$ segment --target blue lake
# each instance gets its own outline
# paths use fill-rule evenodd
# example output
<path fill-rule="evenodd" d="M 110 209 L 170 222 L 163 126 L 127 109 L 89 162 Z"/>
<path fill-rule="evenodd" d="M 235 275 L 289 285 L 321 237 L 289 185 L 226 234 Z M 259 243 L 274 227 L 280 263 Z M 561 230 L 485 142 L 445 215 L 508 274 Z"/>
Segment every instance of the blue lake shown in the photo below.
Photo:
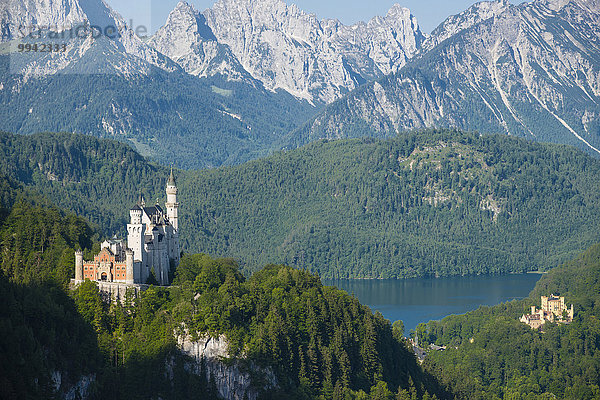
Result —
<path fill-rule="evenodd" d="M 324 280 L 325 285 L 335 286 L 356 296 L 362 304 L 368 305 L 375 311 L 379 311 L 390 321 L 400 320 L 404 322 L 406 335 L 420 323 L 439 319 L 452 314 L 460 314 L 476 309 L 481 305 L 494 305 L 515 299 L 526 298 L 542 275 L 536 274 L 519 274 L 517 275 L 489 276 L 474 276 L 443 278 L 427 278 L 403 280 Z"/>

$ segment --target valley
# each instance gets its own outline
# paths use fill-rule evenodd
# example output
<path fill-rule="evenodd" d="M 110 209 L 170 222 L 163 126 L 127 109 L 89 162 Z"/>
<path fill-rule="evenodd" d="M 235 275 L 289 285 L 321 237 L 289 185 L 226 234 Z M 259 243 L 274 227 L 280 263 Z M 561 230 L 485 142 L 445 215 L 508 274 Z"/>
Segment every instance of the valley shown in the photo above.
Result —
<path fill-rule="evenodd" d="M 475 3 L 427 34 L 409 8 L 392 3 L 384 14 L 348 26 L 335 19 L 323 19 L 282 0 L 218 0 L 202 12 L 186 1 L 177 2 L 158 31 L 143 37 L 103 0 L 18 0 L 0 2 L 0 399 L 396 400 L 593 399 L 600 398 L 599 248 L 600 208 L 600 0 L 535 0 L 515 5 L 506 0 Z M 575 304 L 561 318 L 548 308 L 547 295 L 556 303 Z"/>

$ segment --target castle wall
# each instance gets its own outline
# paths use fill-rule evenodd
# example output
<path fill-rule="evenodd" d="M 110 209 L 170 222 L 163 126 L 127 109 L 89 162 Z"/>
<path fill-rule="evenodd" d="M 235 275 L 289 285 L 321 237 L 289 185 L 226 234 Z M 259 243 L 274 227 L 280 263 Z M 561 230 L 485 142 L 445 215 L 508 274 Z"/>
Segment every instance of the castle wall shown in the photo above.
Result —
<path fill-rule="evenodd" d="M 179 246 L 177 189 L 172 170 L 166 186 L 167 200 L 165 204 L 166 215 L 158 204 L 151 207 L 146 207 L 142 197 L 140 203 L 130 210 L 130 222 L 127 226 L 128 235 L 126 245 L 121 241 L 105 241 L 102 245 L 102 250 L 91 262 L 85 262 L 81 253 L 76 251 L 75 282 L 81 282 L 86 279 L 105 282 L 122 282 L 130 285 L 145 283 L 149 277 L 153 267 L 159 285 L 168 285 L 171 259 L 177 267 L 180 260 Z"/>
<path fill-rule="evenodd" d="M 570 309 L 567 309 L 565 305 L 565 301 L 564 297 L 556 297 L 553 294 L 549 297 L 541 296 L 541 309 L 537 310 L 535 306 L 531 306 L 531 314 L 522 316 L 520 321 L 527 324 L 533 329 L 537 329 L 542 326 L 546 321 L 551 322 L 568 323 L 572 322 L 574 315 L 574 309 L 572 304 Z M 563 312 L 567 310 L 567 315 L 565 319 L 563 316 Z"/>

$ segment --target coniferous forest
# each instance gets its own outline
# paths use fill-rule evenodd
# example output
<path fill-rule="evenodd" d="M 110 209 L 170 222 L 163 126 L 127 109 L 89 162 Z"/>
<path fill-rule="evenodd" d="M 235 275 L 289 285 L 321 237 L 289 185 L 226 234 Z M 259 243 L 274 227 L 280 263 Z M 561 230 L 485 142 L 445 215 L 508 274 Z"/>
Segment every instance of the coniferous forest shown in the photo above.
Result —
<path fill-rule="evenodd" d="M 597 317 L 600 246 L 594 246 L 573 260 L 551 271 L 538 282 L 530 298 L 481 309 L 470 313 L 420 325 L 413 333 L 424 348 L 429 343 L 447 346 L 446 351 L 429 351 L 423 366 L 419 366 L 400 330 L 341 290 L 323 286 L 317 276 L 283 265 L 268 265 L 246 279 L 233 259 L 215 259 L 202 254 L 184 256 L 171 288 L 151 287 L 138 298 L 127 296 L 122 304 L 107 302 L 89 280 L 73 292 L 66 285 L 73 272 L 72 256 L 74 249 L 82 248 L 89 254 L 100 236 L 84 220 L 61 210 L 9 179 L 1 178 L 0 244 L 2 251 L 0 325 L 0 398 L 47 398 L 68 395 L 75 385 L 86 384 L 91 398 L 218 399 L 215 383 L 205 378 L 203 367 L 177 350 L 176 335 L 187 335 L 193 340 L 206 336 L 227 338 L 230 343 L 227 365 L 237 365 L 269 378 L 256 380 L 261 399 L 414 399 L 418 398 L 501 399 L 593 399 L 598 397 L 600 328 Z M 546 293 L 560 294 L 576 306 L 576 319 L 569 325 L 547 324 L 542 332 L 534 331 L 517 320 Z"/>
<path fill-rule="evenodd" d="M 316 274 L 289 266 L 251 259 L 219 258 L 187 252 L 169 288 L 152 287 L 136 298 L 130 293 L 121 304 L 107 301 L 90 281 L 70 291 L 75 249 L 82 249 L 89 259 L 107 234 L 100 226 L 118 227 L 124 222 L 118 206 L 139 195 L 139 180 L 146 197 L 161 196 L 167 169 L 150 163 L 120 143 L 64 134 L 46 134 L 29 137 L 3 135 L 3 174 L 0 178 L 0 299 L 0 353 L 0 398 L 41 398 L 70 397 L 76 387 L 85 386 L 90 398 L 218 399 L 217 382 L 206 378 L 206 365 L 179 351 L 177 339 L 225 338 L 229 344 L 224 364 L 251 373 L 258 398 L 288 399 L 549 399 L 593 399 L 599 397 L 600 331 L 597 321 L 599 250 L 598 245 L 545 275 L 528 298 L 421 325 L 412 333 L 423 347 L 430 343 L 448 347 L 444 351 L 429 351 L 423 365 L 418 364 L 399 324 L 392 324 L 343 291 L 324 286 Z M 538 242 L 540 263 L 549 267 L 576 252 L 577 247 L 594 240 L 597 161 L 567 147 L 532 144 L 515 139 L 443 131 L 425 138 L 418 133 L 388 141 L 350 141 L 316 144 L 239 167 L 208 171 L 179 172 L 178 179 L 189 210 L 203 209 L 226 227 L 234 204 L 256 219 L 240 222 L 239 231 L 264 223 L 258 211 L 279 208 L 279 224 L 307 215 L 318 219 L 319 214 L 306 207 L 311 196 L 320 196 L 323 208 L 331 205 L 324 199 L 345 199 L 338 210 L 358 204 L 352 216 L 354 232 L 364 232 L 365 224 L 398 214 L 405 225 L 412 217 L 431 236 L 436 221 L 439 243 L 450 232 L 467 237 L 462 245 L 476 251 L 475 229 L 464 221 L 472 218 L 489 235 L 487 252 L 500 242 L 517 255 L 519 247 L 533 252 L 534 244 L 507 240 L 518 234 L 531 234 Z M 576 319 L 569 325 L 546 324 L 543 332 L 533 331 L 517 319 L 547 293 L 560 294 L 576 306 Z M 396 203 L 360 202 L 359 190 L 384 200 L 394 187 Z M 425 240 L 418 248 L 422 257 L 446 253 L 443 247 L 428 252 Z M 338 157 L 338 165 L 326 164 L 315 155 L 323 153 Z M 338 192 L 329 192 L 326 170 L 337 179 Z M 187 216 L 187 225 L 204 218 L 201 211 Z M 283 196 L 269 200 L 270 187 L 279 187 Z M 328 271 L 317 259 L 311 261 L 313 271 Z M 379 226 L 383 235 L 395 226 L 390 223 Z M 309 245 L 302 261 L 307 264 L 312 250 Z M 236 178 L 249 182 L 241 191 Z M 286 185 L 287 181 L 298 183 L 297 191 Z M 209 205 L 225 207 L 217 214 Z M 405 179 L 405 185 L 394 184 L 394 179 Z M 266 171 L 281 171 L 281 177 Z M 553 239 L 556 245 L 542 247 Z M 205 228 L 198 237 L 211 233 Z"/>
<path fill-rule="evenodd" d="M 284 263 L 319 274 L 322 278 L 397 278 L 519 272 L 554 267 L 572 258 L 598 240 L 600 192 L 596 179 L 600 172 L 600 161 L 568 146 L 533 143 L 517 138 L 442 130 L 411 133 L 387 140 L 363 139 L 316 143 L 239 166 L 212 170 L 176 172 L 181 210 L 182 242 L 184 251 L 237 259 L 246 275 L 270 263 Z M 164 200 L 164 188 L 169 169 L 151 163 L 122 143 L 69 134 L 43 134 L 28 136 L 0 135 L 0 171 L 31 190 L 41 193 L 58 206 L 87 218 L 103 236 L 124 235 L 129 211 L 143 193 L 147 203 Z"/>
<path fill-rule="evenodd" d="M 238 364 L 245 370 L 264 372 L 276 385 L 260 386 L 261 378 L 255 380 L 260 398 L 286 399 L 341 398 L 369 399 L 396 396 L 400 398 L 447 396 L 432 376 L 420 369 L 404 338 L 379 314 L 375 314 L 345 292 L 322 285 L 318 277 L 283 265 L 269 265 L 247 279 L 240 273 L 237 263 L 230 259 L 215 259 L 202 254 L 185 256 L 175 276 L 174 285 L 168 288 L 151 287 L 137 298 L 130 293 L 121 304 L 105 300 L 94 282 L 87 281 L 72 292 L 67 285 L 73 274 L 73 251 L 81 248 L 89 254 L 98 235 L 80 218 L 61 211 L 8 179 L 2 177 L 2 217 L 0 231 L 2 266 L 0 273 L 0 332 L 3 339 L 0 349 L 0 398 L 46 398 L 69 395 L 75 386 L 86 382 L 91 398 L 147 399 L 151 398 L 204 399 L 218 398 L 215 383 L 207 380 L 203 368 L 177 350 L 176 336 L 184 333 L 194 340 L 205 336 L 226 337 L 230 344 L 227 365 Z"/>
<path fill-rule="evenodd" d="M 115 0 L 0 0 L 0 400 L 600 400 L 600 0 L 472 0 L 466 9 L 455 1 L 386 3 L 358 1 L 313 2 L 311 12 L 293 0 L 212 0 L 209 9 L 201 0 L 126 2 Z"/>
<path fill-rule="evenodd" d="M 415 333 L 424 344 L 434 343 L 448 348 L 443 351 L 431 351 L 424 364 L 424 369 L 437 377 L 460 399 L 597 399 L 600 395 L 600 324 L 598 320 L 600 301 L 600 245 L 595 245 L 573 260 L 552 270 L 539 281 L 529 298 L 491 307 L 484 307 L 464 315 L 451 316 L 439 321 L 419 325 Z M 542 332 L 534 330 L 519 322 L 519 316 L 528 312 L 531 305 L 540 305 L 540 296 L 552 293 L 565 296 L 565 302 L 575 306 L 575 318 L 571 324 L 545 324 Z"/>

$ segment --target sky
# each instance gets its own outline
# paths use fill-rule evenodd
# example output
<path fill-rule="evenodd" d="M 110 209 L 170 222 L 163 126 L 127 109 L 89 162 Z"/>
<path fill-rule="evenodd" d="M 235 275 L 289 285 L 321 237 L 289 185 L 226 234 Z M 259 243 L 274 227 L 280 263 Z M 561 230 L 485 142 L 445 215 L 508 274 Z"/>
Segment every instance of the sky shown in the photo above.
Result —
<path fill-rule="evenodd" d="M 305 12 L 316 14 L 319 19 L 336 18 L 345 24 L 349 25 L 359 21 L 367 21 L 377 15 L 385 15 L 394 3 L 398 3 L 403 6 L 409 8 L 416 17 L 423 32 L 429 33 L 449 16 L 463 11 L 476 1 L 469 0 L 335 0 L 283 0 L 288 4 L 294 3 Z M 104 0 L 127 20 L 131 20 L 134 26 L 146 26 L 153 32 L 163 25 L 169 13 L 177 4 L 179 0 Z M 215 0 L 186 0 L 200 11 L 210 8 Z M 520 0 L 510 0 L 514 3 L 520 3 Z"/>

